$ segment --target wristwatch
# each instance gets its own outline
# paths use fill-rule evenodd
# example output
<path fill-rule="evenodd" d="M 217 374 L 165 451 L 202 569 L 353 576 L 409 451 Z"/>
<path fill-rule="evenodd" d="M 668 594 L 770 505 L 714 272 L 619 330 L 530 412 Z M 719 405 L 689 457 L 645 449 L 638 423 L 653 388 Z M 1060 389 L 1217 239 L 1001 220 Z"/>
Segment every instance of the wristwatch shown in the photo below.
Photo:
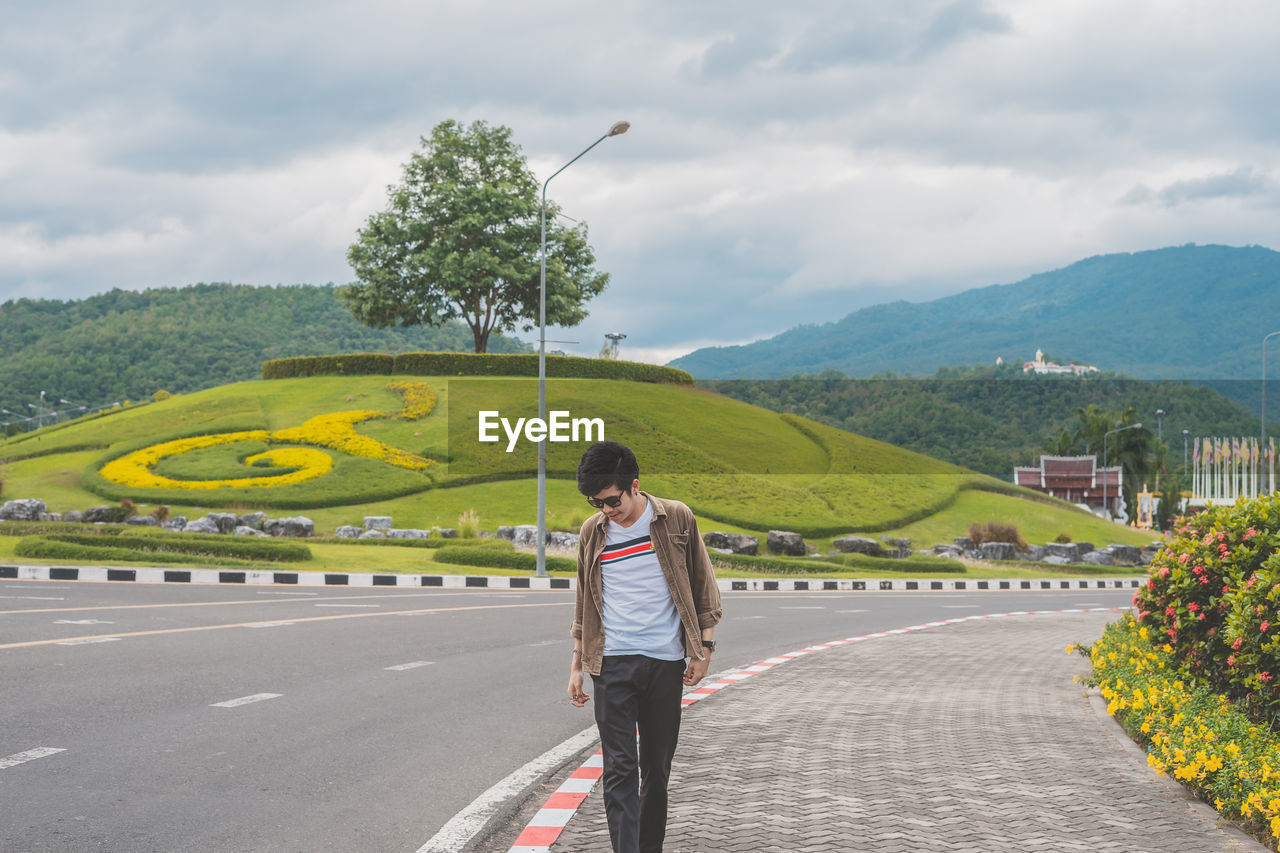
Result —
<path fill-rule="evenodd" d="M 716 647 L 716 641 L 704 639 L 700 642 L 702 643 L 702 647 L 710 651 L 714 651 Z"/>

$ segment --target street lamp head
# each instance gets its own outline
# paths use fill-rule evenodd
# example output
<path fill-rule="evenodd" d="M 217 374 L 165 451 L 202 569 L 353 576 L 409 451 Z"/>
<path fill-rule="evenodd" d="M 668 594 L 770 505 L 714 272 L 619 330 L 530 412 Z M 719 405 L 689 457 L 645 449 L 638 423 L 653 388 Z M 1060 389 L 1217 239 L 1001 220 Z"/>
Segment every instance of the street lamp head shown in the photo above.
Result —
<path fill-rule="evenodd" d="M 613 123 L 607 134 L 609 137 L 620 135 L 626 133 L 630 127 L 630 123 L 624 120 Z"/>
<path fill-rule="evenodd" d="M 1144 425 L 1140 422 L 1134 424 L 1132 428 L 1137 429 L 1141 429 Z"/>

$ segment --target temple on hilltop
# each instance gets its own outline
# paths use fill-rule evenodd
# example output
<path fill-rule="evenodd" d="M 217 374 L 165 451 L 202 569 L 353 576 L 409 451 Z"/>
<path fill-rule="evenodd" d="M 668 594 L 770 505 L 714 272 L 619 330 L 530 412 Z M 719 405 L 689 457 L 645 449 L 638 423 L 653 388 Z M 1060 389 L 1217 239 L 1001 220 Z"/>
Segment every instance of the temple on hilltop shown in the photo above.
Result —
<path fill-rule="evenodd" d="M 1033 372 L 1037 374 L 1070 374 L 1081 375 L 1098 372 L 1098 368 L 1091 365 L 1085 365 L 1072 363 L 1065 365 L 1045 361 L 1043 351 L 1038 349 L 1034 361 L 1024 362 L 1023 373 Z"/>
<path fill-rule="evenodd" d="M 1084 507 L 1095 514 L 1126 523 L 1128 518 L 1122 492 L 1122 466 L 1098 468 L 1096 455 L 1067 457 L 1041 455 L 1038 467 L 1014 467 L 1014 483 Z"/>

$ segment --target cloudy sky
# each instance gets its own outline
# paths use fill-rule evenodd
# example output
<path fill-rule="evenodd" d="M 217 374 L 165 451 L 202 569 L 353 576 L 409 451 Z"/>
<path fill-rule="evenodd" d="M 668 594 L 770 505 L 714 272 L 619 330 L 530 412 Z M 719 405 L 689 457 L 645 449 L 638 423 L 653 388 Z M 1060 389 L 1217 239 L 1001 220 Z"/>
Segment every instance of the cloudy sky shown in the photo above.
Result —
<path fill-rule="evenodd" d="M 6 4 L 0 39 L 0 301 L 21 297 L 74 299 L 109 290 L 227 281 L 257 284 L 347 282 L 346 250 L 365 217 L 379 209 L 419 137 L 447 118 L 508 125 L 540 178 L 550 174 L 621 118 L 633 123 L 630 133 L 606 141 L 550 184 L 549 193 L 569 216 L 588 221 L 600 266 L 614 277 L 583 325 L 548 336 L 582 342 L 563 349 L 594 355 L 607 332 L 624 332 L 623 357 L 661 362 L 702 345 L 745 342 L 891 299 L 921 300 L 1052 269 L 1091 255 L 1195 242 L 1280 247 L 1280 5 L 1270 0 L 837 0 L 829 2 L 457 2 L 398 0 L 183 3 L 119 0 Z"/>

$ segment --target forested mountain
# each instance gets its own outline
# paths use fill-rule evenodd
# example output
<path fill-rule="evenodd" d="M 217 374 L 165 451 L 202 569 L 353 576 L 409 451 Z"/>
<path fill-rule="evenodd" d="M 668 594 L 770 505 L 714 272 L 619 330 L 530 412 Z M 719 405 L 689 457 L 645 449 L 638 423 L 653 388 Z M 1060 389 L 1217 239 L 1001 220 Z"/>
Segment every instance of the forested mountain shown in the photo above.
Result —
<path fill-rule="evenodd" d="M 270 358 L 350 352 L 469 351 L 474 347 L 470 330 L 456 322 L 438 328 L 374 329 L 359 324 L 337 298 L 334 287 L 301 285 L 268 287 L 226 284 L 199 284 L 187 287 L 151 289 L 141 292 L 116 290 L 79 301 L 16 299 L 0 306 L 0 407 L 30 415 L 29 403 L 38 403 L 42 390 L 54 408 L 62 398 L 79 405 L 94 406 L 126 399 L 144 399 L 161 389 L 178 394 L 261 376 L 260 363 Z M 527 351 L 527 344 L 494 335 L 488 343 L 491 352 Z"/>
<path fill-rule="evenodd" d="M 1261 339 L 1280 327 L 1280 254 L 1264 247 L 1186 246 L 1144 252 L 1098 256 L 1012 284 L 990 286 L 923 303 L 894 302 L 865 308 L 830 324 L 799 326 L 772 338 L 741 346 L 705 348 L 670 362 L 700 378 L 776 378 L 833 368 L 851 376 L 868 376 L 886 371 L 927 375 L 944 366 L 1028 361 L 1038 349 L 1143 379 L 1260 379 Z"/>
<path fill-rule="evenodd" d="M 1238 403 L 1203 385 L 1171 381 L 1143 381 L 1106 373 L 1089 377 L 1023 375 L 1020 366 L 947 368 L 930 377 L 849 379 L 834 371 L 779 380 L 702 380 L 697 384 L 764 408 L 793 413 L 1008 480 L 1015 465 L 1033 465 L 1041 452 L 1070 455 L 1087 452 L 1078 431 L 1088 410 L 1118 417 L 1128 412 L 1127 422 L 1143 422 L 1150 443 L 1153 486 L 1155 467 L 1182 468 L 1184 447 L 1182 431 L 1189 430 L 1189 437 L 1258 435 L 1259 419 Z M 1268 432 L 1280 437 L 1280 423 L 1268 419 Z M 1162 432 L 1164 451 L 1156 439 Z"/>

